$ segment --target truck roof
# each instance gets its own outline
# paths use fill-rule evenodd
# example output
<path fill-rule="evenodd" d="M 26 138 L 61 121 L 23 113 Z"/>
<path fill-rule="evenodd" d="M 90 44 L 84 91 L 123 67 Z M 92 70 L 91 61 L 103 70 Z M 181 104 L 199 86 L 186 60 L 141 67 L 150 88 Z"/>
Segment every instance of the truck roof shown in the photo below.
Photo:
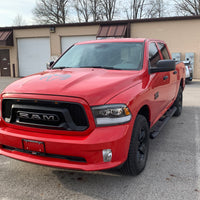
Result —
<path fill-rule="evenodd" d="M 122 42 L 145 42 L 146 40 L 151 41 L 149 40 L 158 41 L 162 41 L 160 40 L 156 40 L 144 38 L 114 38 L 110 39 L 100 39 L 88 41 L 80 42 L 76 43 L 76 45 L 82 44 L 86 44 L 99 43 L 107 43 Z"/>
<path fill-rule="evenodd" d="M 120 42 L 143 42 L 147 39 L 141 38 L 114 38 L 110 39 L 102 39 L 87 41 L 75 43 L 78 44 L 83 44 L 98 43 L 105 43 Z"/>

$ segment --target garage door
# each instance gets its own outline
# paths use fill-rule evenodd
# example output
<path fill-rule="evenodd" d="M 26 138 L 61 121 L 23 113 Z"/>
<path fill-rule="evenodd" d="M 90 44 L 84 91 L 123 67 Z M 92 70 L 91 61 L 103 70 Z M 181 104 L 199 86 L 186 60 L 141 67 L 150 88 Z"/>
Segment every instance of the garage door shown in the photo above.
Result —
<path fill-rule="evenodd" d="M 95 40 L 96 38 L 96 36 L 74 36 L 70 37 L 61 37 L 61 41 L 62 53 L 66 50 L 72 45 L 77 42 L 87 41 L 91 40 Z"/>
<path fill-rule="evenodd" d="M 29 75 L 35 73 L 43 71 L 46 69 L 46 63 L 48 63 L 50 59 L 50 42 L 49 38 L 27 38 L 25 39 L 19 39 L 17 40 L 18 46 L 18 52 L 19 72 L 19 76 L 21 77 Z"/>

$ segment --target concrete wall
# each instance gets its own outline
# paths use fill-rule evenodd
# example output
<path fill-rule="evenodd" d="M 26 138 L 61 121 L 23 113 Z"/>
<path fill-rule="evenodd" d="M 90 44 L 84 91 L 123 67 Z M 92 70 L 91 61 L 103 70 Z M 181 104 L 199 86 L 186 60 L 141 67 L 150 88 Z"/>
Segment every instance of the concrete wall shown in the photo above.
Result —
<path fill-rule="evenodd" d="M 143 21 L 131 21 L 131 37 L 137 37 L 159 39 L 163 40 L 167 43 L 171 53 L 181 52 L 181 59 L 184 60 L 186 52 L 195 52 L 194 74 L 194 78 L 200 78 L 200 19 L 189 19 L 184 20 L 152 21 L 147 22 Z M 17 29 L 13 29 L 14 37 L 14 47 L 4 47 L 10 50 L 11 76 L 13 76 L 12 64 L 16 65 L 15 66 L 15 75 L 18 76 L 18 62 L 17 43 L 17 39 L 22 38 L 46 37 L 50 37 L 51 56 L 59 56 L 61 53 L 61 37 L 66 36 L 77 36 L 92 35 L 96 35 L 98 31 L 99 25 L 86 25 L 76 26 L 56 27 L 55 33 L 51 33 L 48 27 L 31 28 Z"/>
<path fill-rule="evenodd" d="M 96 35 L 98 30 L 99 25 L 96 25 L 92 26 L 79 26 L 68 27 L 70 26 L 64 27 L 56 27 L 55 32 L 56 33 L 51 33 L 48 27 L 46 28 L 40 28 L 20 29 L 14 29 L 13 34 L 14 32 L 14 45 L 13 47 L 9 47 L 10 51 L 10 60 L 11 66 L 14 64 L 15 66 L 15 76 L 19 76 L 18 56 L 17 48 L 17 39 L 22 38 L 30 38 L 45 37 L 49 37 L 50 39 L 51 56 L 60 56 L 61 54 L 61 37 L 66 36 L 77 36 L 92 35 Z M 12 67 L 11 67 L 11 76 L 13 76 L 13 72 Z"/>
<path fill-rule="evenodd" d="M 195 54 L 194 69 L 194 78 L 200 78 L 200 19 L 194 19 L 192 20 L 187 20 L 169 21 L 151 22 L 147 22 L 137 23 L 131 24 L 131 37 L 140 37 L 158 39 L 164 40 L 168 45 L 169 49 L 171 53 L 181 53 L 181 60 L 185 60 L 185 53 L 190 52 L 194 52 Z"/>
<path fill-rule="evenodd" d="M 96 35 L 98 30 L 98 25 L 94 26 L 88 26 L 70 27 L 57 27 L 55 33 L 51 33 L 50 37 L 51 45 L 51 56 L 56 56 L 61 54 L 61 37 L 66 36 L 77 36 L 92 35 Z"/>

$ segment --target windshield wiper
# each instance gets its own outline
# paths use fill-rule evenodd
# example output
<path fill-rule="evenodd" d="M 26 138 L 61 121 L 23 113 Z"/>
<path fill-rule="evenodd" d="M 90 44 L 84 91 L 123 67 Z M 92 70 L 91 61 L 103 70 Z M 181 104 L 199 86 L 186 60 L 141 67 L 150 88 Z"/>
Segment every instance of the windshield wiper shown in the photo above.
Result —
<path fill-rule="evenodd" d="M 72 67 L 60 66 L 58 67 L 54 67 L 51 69 L 58 69 L 73 68 L 96 68 L 105 69 L 118 70 L 122 70 L 117 68 L 106 66 L 86 66 Z"/>
<path fill-rule="evenodd" d="M 108 69 L 116 69 L 114 67 L 104 66 L 80 66 L 80 68 L 95 68 Z"/>
<path fill-rule="evenodd" d="M 60 66 L 58 67 L 54 67 L 51 69 L 61 69 L 70 68 L 72 67 Z"/>

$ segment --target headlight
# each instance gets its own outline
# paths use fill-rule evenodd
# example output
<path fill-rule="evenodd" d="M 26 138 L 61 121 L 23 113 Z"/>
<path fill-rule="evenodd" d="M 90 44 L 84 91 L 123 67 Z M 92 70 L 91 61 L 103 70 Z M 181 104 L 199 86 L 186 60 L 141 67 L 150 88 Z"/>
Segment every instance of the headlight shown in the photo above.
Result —
<path fill-rule="evenodd" d="M 95 121 L 97 126 L 101 126 L 116 125 L 123 124 L 129 122 L 131 119 L 131 114 L 127 106 L 123 104 L 112 104 L 110 105 L 96 106 L 92 107 L 93 117 L 94 115 Z"/>

